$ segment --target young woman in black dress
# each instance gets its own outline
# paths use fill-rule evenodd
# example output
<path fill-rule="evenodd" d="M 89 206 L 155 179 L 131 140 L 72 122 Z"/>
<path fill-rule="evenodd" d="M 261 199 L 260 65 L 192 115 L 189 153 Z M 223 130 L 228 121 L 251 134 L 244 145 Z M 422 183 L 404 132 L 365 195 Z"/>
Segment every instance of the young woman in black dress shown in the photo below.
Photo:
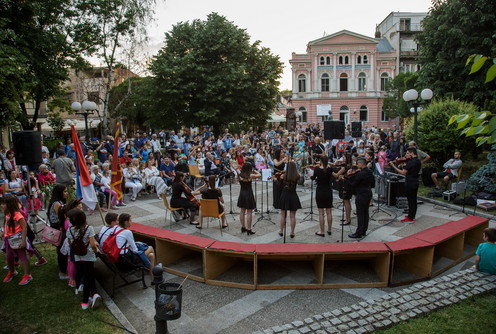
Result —
<path fill-rule="evenodd" d="M 220 213 L 224 212 L 224 202 L 223 195 L 221 189 L 215 187 L 216 179 L 216 175 L 210 175 L 208 178 L 208 189 L 201 190 L 202 199 L 212 199 L 218 201 L 218 212 Z M 227 228 L 228 226 L 226 219 L 226 215 L 222 215 L 222 228 Z M 199 225 L 195 227 L 202 230 L 203 217 L 202 219 L 201 208 L 200 213 Z"/>
<path fill-rule="evenodd" d="M 315 232 L 316 235 L 323 237 L 325 236 L 324 225 L 325 218 L 327 218 L 327 234 L 332 235 L 332 212 L 333 200 L 331 184 L 333 176 L 336 179 L 344 170 L 337 173 L 334 173 L 331 168 L 328 168 L 328 157 L 323 155 L 320 159 L 320 166 L 314 168 L 314 173 L 311 178 L 312 180 L 316 180 L 317 184 L 316 191 L 316 201 L 319 212 L 319 218 L 320 232 Z"/>
<path fill-rule="evenodd" d="M 240 209 L 240 221 L 242 226 L 241 231 L 242 233 L 246 232 L 248 236 L 256 233 L 252 231 L 252 210 L 256 207 L 254 194 L 252 188 L 252 180 L 261 177 L 261 174 L 253 170 L 252 164 L 247 162 L 243 166 L 239 175 L 239 182 L 241 187 L 238 200 L 237 205 Z M 245 217 L 246 219 L 246 226 L 245 223 Z"/>
<path fill-rule="evenodd" d="M 274 153 L 274 176 L 278 173 L 282 173 L 284 171 L 286 164 L 288 160 L 284 153 L 280 149 L 276 149 Z M 274 178 L 273 185 L 273 207 L 276 209 L 280 209 L 280 200 L 282 189 L 282 183 L 279 178 Z"/>
<path fill-rule="evenodd" d="M 288 163 L 287 169 L 282 178 L 282 189 L 280 201 L 281 217 L 280 224 L 280 228 L 279 235 L 283 237 L 283 231 L 285 227 L 286 223 L 286 214 L 289 210 L 290 222 L 290 229 L 291 227 L 290 235 L 291 239 L 295 237 L 295 230 L 296 222 L 295 215 L 297 210 L 301 208 L 301 204 L 298 196 L 296 190 L 297 183 L 300 177 L 297 171 L 296 162 L 292 161 Z"/>
<path fill-rule="evenodd" d="M 197 203 L 193 200 L 195 195 L 199 195 L 201 193 L 199 191 L 195 191 L 191 192 L 184 184 L 184 174 L 181 172 L 176 172 L 176 175 L 172 184 L 172 193 L 170 203 L 171 207 L 176 208 L 181 208 L 189 212 L 190 216 L 190 224 L 194 225 L 198 225 L 198 222 L 195 221 L 195 218 L 198 212 L 199 207 Z M 184 193 L 185 197 L 181 197 Z"/>
<path fill-rule="evenodd" d="M 345 211 L 345 222 L 340 225 L 351 225 L 351 201 L 353 190 L 350 183 L 348 179 L 342 179 L 338 182 L 340 183 L 339 192 L 339 198 L 343 200 L 343 204 Z M 352 161 L 351 155 L 345 155 L 346 159 L 346 167 L 342 167 L 338 173 L 339 175 L 344 174 L 347 170 L 351 169 Z"/>

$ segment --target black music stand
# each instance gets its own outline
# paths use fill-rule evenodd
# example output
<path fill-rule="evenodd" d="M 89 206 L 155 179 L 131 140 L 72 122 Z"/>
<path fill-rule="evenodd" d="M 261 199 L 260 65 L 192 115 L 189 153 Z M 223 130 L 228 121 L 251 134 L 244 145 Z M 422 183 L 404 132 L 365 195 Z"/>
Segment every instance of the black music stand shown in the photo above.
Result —
<path fill-rule="evenodd" d="M 311 183 L 311 188 L 310 186 L 311 194 L 310 211 L 303 213 L 308 214 L 302 219 L 301 223 L 308 221 L 315 221 L 313 222 L 317 221 L 313 219 L 313 213 L 314 215 L 313 208 L 313 193 L 314 195 L 313 188 L 314 180 L 310 179 Z M 307 219 L 309 217 L 311 218 L 308 220 Z"/>
<path fill-rule="evenodd" d="M 229 184 L 229 189 L 230 195 L 229 193 L 230 201 L 230 209 L 229 214 L 233 216 L 233 220 L 235 214 L 239 214 L 238 212 L 234 212 L 233 209 L 232 191 L 232 178 L 231 181 Z"/>
<path fill-rule="evenodd" d="M 374 221 L 377 220 L 373 218 L 376 213 L 382 212 L 386 214 L 390 217 L 392 216 L 392 214 L 384 209 L 380 207 L 381 199 L 381 195 L 379 190 L 377 193 L 378 197 L 377 198 L 377 206 L 375 210 L 372 213 L 369 219 Z M 377 176 L 376 174 L 376 179 L 378 182 L 379 188 L 382 184 L 382 188 L 384 191 L 385 193 L 385 180 L 384 182 L 385 177 L 384 175 L 378 174 Z"/>

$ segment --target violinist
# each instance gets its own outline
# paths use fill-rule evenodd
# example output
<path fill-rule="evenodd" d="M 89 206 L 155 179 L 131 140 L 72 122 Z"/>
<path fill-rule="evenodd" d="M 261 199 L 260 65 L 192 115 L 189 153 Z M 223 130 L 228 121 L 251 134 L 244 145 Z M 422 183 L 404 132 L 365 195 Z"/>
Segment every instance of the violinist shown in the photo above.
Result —
<path fill-rule="evenodd" d="M 252 229 L 252 211 L 256 208 L 256 204 L 254 194 L 252 188 L 252 180 L 256 179 L 261 177 L 261 174 L 253 170 L 253 165 L 249 163 L 245 163 L 243 166 L 239 175 L 239 182 L 241 187 L 237 204 L 240 209 L 241 233 L 246 232 L 248 236 L 256 233 Z"/>
<path fill-rule="evenodd" d="M 314 145 L 312 145 L 311 150 L 312 158 L 312 162 L 314 163 L 318 163 L 320 162 L 320 158 L 326 155 L 325 147 L 321 142 L 321 141 L 320 137 L 315 137 L 314 141 Z"/>
<path fill-rule="evenodd" d="M 394 163 L 395 162 L 390 162 L 391 167 L 399 174 L 405 175 L 405 190 L 408 203 L 408 214 L 405 218 L 401 220 L 402 222 L 411 223 L 414 221 L 416 215 L 417 207 L 417 194 L 419 186 L 419 175 L 421 168 L 421 163 L 417 155 L 417 148 L 409 147 L 406 154 L 406 163 L 403 169 L 399 169 Z"/>
<path fill-rule="evenodd" d="M 284 152 L 277 148 L 274 153 L 274 157 L 273 161 L 274 165 L 274 175 L 281 175 L 285 169 L 288 159 Z M 280 209 L 280 199 L 282 191 L 282 183 L 280 178 L 275 177 L 273 183 L 273 207 L 276 209 Z"/>
<path fill-rule="evenodd" d="M 195 225 L 200 224 L 194 220 L 198 212 L 199 206 L 194 196 L 201 193 L 198 191 L 193 191 L 188 187 L 186 185 L 184 181 L 185 174 L 181 172 L 176 172 L 176 175 L 173 181 L 172 186 L 172 193 L 170 203 L 171 207 L 176 208 L 181 208 L 189 213 L 190 220 L 190 224 Z M 184 197 L 182 196 L 184 193 Z"/>
<path fill-rule="evenodd" d="M 356 197 L 355 201 L 357 217 L 357 228 L 355 233 L 349 235 L 350 238 L 356 239 L 360 239 L 366 236 L 366 232 L 368 228 L 369 218 L 369 204 L 372 198 L 371 186 L 374 180 L 373 174 L 367 166 L 366 160 L 362 158 L 357 158 L 357 167 L 359 171 L 354 176 L 349 177 L 349 181 L 352 188 L 356 189 Z M 346 175 L 352 175 L 353 171 L 349 170 Z"/>
<path fill-rule="evenodd" d="M 344 179 L 345 178 L 339 178 L 338 190 L 339 198 L 343 201 L 343 205 L 345 210 L 345 221 L 341 225 L 351 225 L 351 200 L 353 192 L 351 185 L 348 178 Z M 345 159 L 345 166 L 342 166 L 336 173 L 340 175 L 346 172 L 351 167 L 352 161 L 352 156 L 349 154 L 343 155 Z M 338 163 L 336 161 L 335 165 Z"/>

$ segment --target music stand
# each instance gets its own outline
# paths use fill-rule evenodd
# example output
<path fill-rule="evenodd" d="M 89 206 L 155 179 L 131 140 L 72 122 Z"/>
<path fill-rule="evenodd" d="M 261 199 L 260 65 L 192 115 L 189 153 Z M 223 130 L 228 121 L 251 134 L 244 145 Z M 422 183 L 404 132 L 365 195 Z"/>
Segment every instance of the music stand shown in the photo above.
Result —
<path fill-rule="evenodd" d="M 229 188 L 230 196 L 229 194 L 230 200 L 230 210 L 229 214 L 233 216 L 233 220 L 234 219 L 234 215 L 239 213 L 233 211 L 233 207 L 232 192 L 232 179 L 231 182 L 229 184 Z"/>
<path fill-rule="evenodd" d="M 374 221 L 377 220 L 373 218 L 376 213 L 382 212 L 386 214 L 391 218 L 392 214 L 384 209 L 380 207 L 381 199 L 381 195 L 380 190 L 377 190 L 377 196 L 378 194 L 377 201 L 377 206 L 375 210 L 371 214 L 369 219 Z M 385 193 L 385 176 L 380 167 L 378 163 L 376 163 L 376 167 L 379 172 L 379 173 L 376 177 L 377 184 L 379 189 L 382 189 Z"/>
<path fill-rule="evenodd" d="M 274 222 L 270 219 L 268 197 L 268 182 L 270 182 L 272 178 L 272 170 L 270 169 L 261 169 L 262 175 L 261 179 L 262 185 L 261 184 L 262 189 L 261 194 L 261 207 L 260 216 L 257 220 L 253 225 L 254 226 L 260 221 L 267 221 L 272 222 L 275 226 L 275 222 Z M 264 217 L 264 212 L 263 191 L 263 183 L 266 183 L 266 198 L 267 212 L 268 219 Z"/>
<path fill-rule="evenodd" d="M 308 221 L 311 221 L 317 222 L 313 218 L 313 213 L 314 215 L 313 208 L 313 196 L 314 194 L 313 189 L 314 179 L 313 181 L 310 177 L 311 186 L 310 188 L 311 194 L 310 211 L 303 213 L 308 214 L 302 219 L 301 223 Z M 308 220 L 307 219 L 309 217 L 311 218 Z"/>

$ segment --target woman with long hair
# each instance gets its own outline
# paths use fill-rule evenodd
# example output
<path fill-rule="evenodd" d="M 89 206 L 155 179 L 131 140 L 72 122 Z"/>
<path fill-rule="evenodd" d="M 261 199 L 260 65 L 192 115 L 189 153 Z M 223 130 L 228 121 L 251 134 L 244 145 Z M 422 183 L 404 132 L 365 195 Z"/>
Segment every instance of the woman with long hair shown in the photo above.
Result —
<path fill-rule="evenodd" d="M 256 207 L 255 199 L 252 188 L 252 180 L 261 177 L 261 174 L 253 170 L 253 167 L 251 163 L 245 163 L 243 166 L 239 175 L 239 182 L 241 187 L 238 198 L 237 205 L 240 209 L 241 234 L 245 232 L 249 235 L 256 233 L 252 231 L 252 212 Z"/>
<path fill-rule="evenodd" d="M 171 207 L 177 208 L 181 208 L 184 210 L 189 212 L 190 220 L 190 224 L 194 225 L 198 225 L 199 223 L 195 221 L 196 216 L 199 208 L 198 204 L 195 201 L 189 200 L 194 198 L 192 197 L 201 193 L 198 191 L 192 191 L 185 185 L 184 178 L 185 174 L 178 171 L 173 181 L 172 186 L 172 193 L 171 197 L 170 202 Z M 182 196 L 184 193 L 184 197 Z"/>
<path fill-rule="evenodd" d="M 202 199 L 210 199 L 218 201 L 218 212 L 220 213 L 224 212 L 224 200 L 223 195 L 221 189 L 215 187 L 216 181 L 216 176 L 211 174 L 208 178 L 208 188 L 201 191 Z M 199 224 L 195 227 L 202 230 L 203 216 L 202 218 L 201 207 L 200 212 Z M 226 219 L 226 215 L 222 215 L 222 228 L 227 228 L 228 226 Z"/>
<path fill-rule="evenodd" d="M 293 238 L 295 237 L 295 230 L 296 222 L 295 215 L 297 210 L 301 208 L 301 204 L 298 196 L 296 190 L 297 183 L 300 177 L 299 172 L 298 174 L 296 163 L 292 161 L 290 161 L 287 166 L 287 169 L 284 174 L 282 178 L 282 190 L 280 200 L 281 217 L 280 224 L 280 228 L 279 235 L 283 237 L 283 231 L 286 225 L 286 217 L 287 211 L 289 211 L 291 232 L 290 230 L 290 237 Z"/>
<path fill-rule="evenodd" d="M 274 165 L 274 174 L 275 176 L 281 174 L 285 169 L 288 159 L 284 152 L 277 148 L 274 152 L 274 157 L 273 161 Z M 276 209 L 280 209 L 280 199 L 282 191 L 282 183 L 280 178 L 274 176 L 273 186 L 273 207 Z"/>
<path fill-rule="evenodd" d="M 23 266 L 24 274 L 18 285 L 26 285 L 32 280 L 32 276 L 30 274 L 30 265 L 27 257 L 26 252 L 31 256 L 33 251 L 31 243 L 27 237 L 27 224 L 25 219 L 20 210 L 18 199 L 13 195 L 6 195 L 2 200 L 1 204 L 5 215 L 3 237 L 5 241 L 3 245 L 2 250 L 6 252 L 6 256 L 9 272 L 2 282 L 6 283 L 10 282 L 17 274 L 15 267 L 15 258 L 18 258 L 21 262 Z M 20 240 L 20 244 L 14 246 L 14 240 Z"/>
<path fill-rule="evenodd" d="M 63 228 L 62 223 L 64 222 L 60 222 L 58 215 L 60 209 L 66 202 L 68 191 L 66 186 L 62 184 L 56 184 L 53 189 L 52 193 L 48 207 L 47 214 L 48 219 L 51 227 L 60 230 Z M 67 256 L 60 253 L 61 245 L 56 248 L 57 253 L 57 257 L 59 270 L 59 278 L 63 280 L 69 279 L 69 276 L 67 274 Z"/>
<path fill-rule="evenodd" d="M 166 193 L 168 187 L 165 181 L 160 177 L 160 173 L 154 164 L 155 162 L 153 158 L 147 160 L 146 164 L 146 168 L 144 169 L 145 179 L 147 185 L 153 185 L 158 198 L 161 199 L 161 195 Z"/>

